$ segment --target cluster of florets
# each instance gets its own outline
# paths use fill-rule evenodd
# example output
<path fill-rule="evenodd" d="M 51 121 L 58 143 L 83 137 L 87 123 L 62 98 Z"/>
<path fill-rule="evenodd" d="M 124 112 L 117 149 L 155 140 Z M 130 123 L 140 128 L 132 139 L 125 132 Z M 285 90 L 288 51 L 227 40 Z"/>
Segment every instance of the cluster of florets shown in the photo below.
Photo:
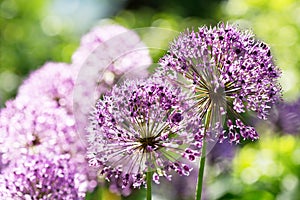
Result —
<path fill-rule="evenodd" d="M 24 101 L 26 97 L 29 102 L 23 102 L 29 104 L 34 99 L 42 99 L 44 104 L 49 104 L 49 102 L 58 108 L 61 107 L 67 110 L 68 113 L 72 113 L 73 97 L 73 91 L 78 71 L 71 67 L 71 65 L 64 63 L 60 63 L 48 62 L 39 69 L 30 74 L 29 78 L 26 79 L 20 87 L 18 92 L 18 96 L 22 96 Z"/>
<path fill-rule="evenodd" d="M 0 115 L 0 130 L 1 140 L 0 138 L 2 158 L 4 163 L 12 162 L 17 159 L 20 154 L 39 153 L 47 152 L 47 154 L 59 154 L 68 153 L 76 157 L 81 156 L 82 161 L 84 161 L 84 146 L 80 141 L 75 128 L 75 119 L 70 115 L 68 115 L 65 109 L 52 107 L 55 105 L 45 103 L 42 107 L 37 105 L 38 102 L 33 102 L 30 104 L 24 104 L 21 97 L 17 97 L 15 100 L 6 102 L 6 108 L 1 110 Z"/>
<path fill-rule="evenodd" d="M 70 200 L 77 199 L 84 199 L 86 190 L 82 187 L 82 183 L 86 181 L 84 179 L 76 170 L 76 165 L 72 164 L 68 157 L 64 156 L 54 156 L 50 159 L 37 154 L 35 155 L 27 156 L 23 156 L 19 158 L 18 162 L 11 166 L 5 173 L 0 175 L 3 185 L 3 191 L 0 191 L 0 197 L 17 200 L 26 199 L 35 199 L 33 200 L 41 199 L 45 200 L 52 199 Z"/>
<path fill-rule="evenodd" d="M 171 169 L 182 175 L 188 175 L 192 169 L 180 160 L 184 157 L 193 162 L 199 154 L 199 147 L 201 147 L 201 140 L 195 141 L 195 136 L 201 132 L 200 122 L 194 118 L 193 112 L 188 110 L 190 103 L 178 87 L 171 87 L 171 85 L 159 79 L 149 79 L 145 81 L 126 81 L 121 87 L 114 87 L 110 94 L 97 102 L 96 107 L 91 116 L 91 124 L 89 128 L 89 157 L 91 165 L 99 167 L 102 174 L 108 179 L 113 176 L 118 177 L 122 177 L 124 188 L 131 181 L 134 187 L 139 187 L 145 184 L 145 175 L 147 171 L 154 171 L 153 178 L 154 182 L 159 183 L 159 177 L 163 176 L 169 179 L 172 178 L 167 174 Z"/>
<path fill-rule="evenodd" d="M 72 110 L 72 94 L 76 77 L 73 72 L 71 66 L 61 63 L 48 63 L 30 75 L 30 77 L 21 85 L 16 98 L 6 102 L 6 107 L 0 110 L 0 142 L 1 146 L 0 151 L 2 162 L 4 167 L 1 170 L 3 173 L 19 161 L 21 156 L 28 155 L 44 154 L 49 159 L 58 155 L 69 155 L 72 162 L 76 167 L 77 173 L 84 177 L 86 182 L 82 184 L 82 188 L 92 190 L 96 185 L 96 172 L 89 169 L 86 160 L 86 148 L 85 144 L 77 132 L 75 121 Z"/>
<path fill-rule="evenodd" d="M 202 115 L 210 109 L 210 105 L 215 105 L 219 111 L 215 112 L 224 115 L 226 114 L 227 110 L 237 118 L 241 118 L 240 114 L 249 110 L 257 112 L 259 118 L 265 119 L 271 104 L 277 101 L 280 97 L 280 87 L 276 84 L 280 74 L 278 69 L 273 62 L 270 47 L 262 42 L 256 41 L 251 32 L 241 32 L 234 26 L 221 24 L 217 27 L 209 28 L 205 26 L 201 27 L 198 31 L 188 30 L 180 35 L 170 46 L 168 53 L 160 60 L 161 70 L 165 72 L 164 75 L 175 72 L 175 78 L 182 76 L 185 81 L 184 84 L 188 87 L 193 90 L 193 97 L 205 108 L 200 110 L 199 114 Z M 257 139 L 258 136 L 253 127 L 242 125 L 240 121 L 236 121 L 234 126 L 230 126 L 229 136 L 230 142 L 239 142 L 240 136 L 251 139 Z M 241 130 L 239 134 L 231 128 L 237 128 Z M 220 139 L 222 140 L 227 136 L 220 133 Z"/>

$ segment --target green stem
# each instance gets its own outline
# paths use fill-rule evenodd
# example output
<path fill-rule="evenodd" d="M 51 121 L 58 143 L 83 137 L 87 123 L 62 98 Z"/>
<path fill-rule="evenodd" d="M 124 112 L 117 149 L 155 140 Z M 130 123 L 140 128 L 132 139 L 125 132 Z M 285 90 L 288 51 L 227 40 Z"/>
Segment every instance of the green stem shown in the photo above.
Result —
<path fill-rule="evenodd" d="M 103 188 L 105 186 L 101 185 L 98 189 L 97 193 L 98 193 L 99 200 L 102 200 Z"/>
<path fill-rule="evenodd" d="M 152 185 L 152 172 L 147 172 L 146 176 L 147 186 L 146 196 L 147 198 L 145 199 L 150 200 L 152 199 L 152 194 L 151 192 L 152 188 L 151 183 Z"/>
<path fill-rule="evenodd" d="M 200 165 L 198 175 L 198 179 L 196 195 L 196 200 L 201 200 L 202 190 L 203 181 L 204 169 L 206 157 L 205 158 L 206 148 L 206 143 L 204 140 L 203 143 L 201 154 L 202 156 L 200 160 Z"/>
<path fill-rule="evenodd" d="M 196 196 L 195 200 L 201 200 L 202 191 L 203 181 L 204 170 L 206 157 L 206 134 L 207 130 L 209 127 L 210 122 L 210 118 L 211 112 L 209 111 L 206 116 L 205 123 L 204 131 L 203 142 L 201 152 L 201 157 L 199 166 L 198 179 L 196 192 Z"/>

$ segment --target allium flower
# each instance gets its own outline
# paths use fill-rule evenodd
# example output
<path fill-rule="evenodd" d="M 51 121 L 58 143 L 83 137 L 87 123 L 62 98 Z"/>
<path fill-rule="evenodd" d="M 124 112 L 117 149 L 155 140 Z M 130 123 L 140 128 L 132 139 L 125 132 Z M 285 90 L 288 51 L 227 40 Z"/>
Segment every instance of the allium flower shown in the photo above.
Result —
<path fill-rule="evenodd" d="M 0 138 L 2 156 L 3 160 L 8 161 L 12 160 L 21 153 L 42 153 L 44 152 L 56 154 L 69 153 L 74 155 L 84 149 L 84 145 L 78 139 L 75 127 L 74 126 L 75 120 L 69 115 L 68 115 L 64 109 L 58 108 L 54 109 L 51 104 L 45 104 L 42 106 L 38 106 L 33 100 L 31 104 L 23 104 L 21 97 L 18 97 L 14 100 L 6 102 L 6 107 L 1 110 L 0 115 Z"/>
<path fill-rule="evenodd" d="M 68 157 L 64 156 L 57 156 L 50 159 L 40 155 L 36 155 L 32 156 L 24 156 L 19 159 L 15 165 L 11 166 L 4 174 L 0 175 L 0 179 L 5 183 L 5 189 L 0 191 L 0 197 L 17 200 L 28 199 L 36 200 L 41 199 L 46 200 L 50 199 L 65 200 L 84 199 L 85 193 L 85 189 L 80 187 L 82 182 L 85 181 L 83 177 L 76 172 L 76 165 L 72 165 Z"/>
<path fill-rule="evenodd" d="M 73 102 L 73 91 L 78 71 L 74 70 L 70 65 L 64 63 L 60 63 L 48 62 L 40 68 L 33 72 L 24 82 L 19 88 L 18 95 L 26 97 L 31 101 L 34 99 L 38 99 L 43 97 L 43 101 L 47 101 L 54 102 L 58 107 L 62 107 L 66 108 L 68 112 L 72 112 Z"/>
<path fill-rule="evenodd" d="M 272 115 L 270 116 L 270 120 L 275 128 L 285 133 L 289 133 L 293 134 L 300 133 L 300 98 L 295 102 L 290 103 L 282 102 L 279 103 L 274 107 Z"/>
<path fill-rule="evenodd" d="M 189 175 L 191 168 L 184 160 L 189 161 L 194 161 L 199 154 L 199 150 L 202 144 L 202 141 L 199 135 L 202 130 L 198 120 L 194 119 L 195 114 L 188 110 L 190 103 L 178 87 L 172 87 L 169 83 L 165 82 L 160 79 L 151 78 L 147 80 L 132 81 L 128 80 L 119 87 L 114 87 L 111 92 L 98 101 L 90 119 L 91 123 L 88 129 L 89 133 L 89 151 L 88 155 L 90 165 L 99 167 L 101 173 L 109 180 L 116 177 L 122 179 L 123 187 L 126 187 L 131 181 L 134 187 L 139 187 L 145 183 L 145 174 L 149 171 L 154 171 L 153 178 L 154 182 L 159 183 L 159 177 L 163 176 L 170 180 L 169 170 L 173 170 L 182 175 Z M 187 159 L 181 160 L 182 156 Z"/>
<path fill-rule="evenodd" d="M 209 114 L 211 121 L 221 123 L 223 120 L 221 116 L 225 117 L 226 112 L 229 111 L 231 115 L 226 115 L 228 130 L 218 134 L 221 141 L 228 136 L 230 142 L 238 143 L 241 138 L 254 140 L 258 138 L 258 135 L 253 127 L 244 124 L 241 114 L 246 112 L 246 110 L 257 112 L 258 117 L 262 119 L 266 118 L 270 105 L 277 101 L 280 97 L 280 88 L 276 81 L 280 75 L 278 68 L 273 63 L 270 47 L 264 43 L 255 40 L 252 33 L 239 31 L 237 27 L 221 23 L 217 27 L 209 28 L 205 26 L 201 27 L 198 31 L 188 30 L 181 35 L 171 43 L 169 52 L 160 60 L 161 69 L 163 70 L 163 74 L 167 73 L 171 74 L 170 78 L 182 83 L 187 88 L 192 92 L 192 98 L 198 102 L 194 105 L 198 112 L 198 116 L 204 116 Z"/>
<path fill-rule="evenodd" d="M 96 173 L 89 169 L 86 163 L 86 145 L 76 128 L 73 110 L 73 93 L 75 82 L 78 72 L 70 65 L 63 63 L 58 63 L 48 62 L 29 76 L 20 87 L 16 99 L 6 103 L 6 107 L 0 111 L 0 152 L 4 165 L 15 162 L 19 158 L 21 154 L 35 154 L 39 153 L 47 155 L 50 159 L 53 155 L 70 154 L 72 162 L 77 163 L 77 171 L 89 177 L 88 189 L 91 190 L 96 186 Z"/>
<path fill-rule="evenodd" d="M 95 180 L 94 180 L 96 173 L 93 177 L 88 170 L 88 166 L 85 159 L 86 151 L 86 147 L 79 137 L 76 131 L 74 116 L 67 114 L 66 110 L 62 108 L 57 108 L 56 105 L 45 100 L 45 104 L 42 104 L 43 101 L 39 102 L 32 100 L 30 104 L 23 104 L 29 100 L 22 101 L 21 96 L 18 96 L 15 100 L 6 102 L 6 107 L 0 111 L 0 152 L 2 156 L 3 165 L 12 164 L 17 161 L 22 154 L 45 154 L 49 159 L 56 155 L 67 154 L 71 155 L 72 162 L 77 163 L 77 170 L 85 176 L 89 175 L 91 179 L 90 185 L 88 185 L 89 189 L 95 188 Z M 39 100 L 43 100 L 42 96 Z"/>
<path fill-rule="evenodd" d="M 91 53 L 96 53 L 98 46 L 105 43 L 106 47 L 106 52 L 101 52 L 102 54 L 104 53 L 107 55 L 117 55 L 119 56 L 112 59 L 117 59 L 118 57 L 137 49 L 143 50 L 130 55 L 123 58 L 111 67 L 117 72 L 124 70 L 121 68 L 127 68 L 134 65 L 134 63 L 139 64 L 138 60 L 131 59 L 134 57 L 137 58 L 143 58 L 142 61 L 145 61 L 146 64 L 150 64 L 152 61 L 148 51 L 145 47 L 136 33 L 122 26 L 115 24 L 108 25 L 104 25 L 95 27 L 89 32 L 81 38 L 80 46 L 74 53 L 72 57 L 72 63 L 79 67 L 86 62 Z M 111 41 L 108 44 L 107 41 Z M 124 61 L 123 63 L 120 61 Z"/>
<path fill-rule="evenodd" d="M 149 67 L 152 62 L 149 52 L 145 45 L 141 40 L 137 33 L 119 25 L 107 25 L 96 27 L 88 33 L 82 37 L 80 46 L 72 56 L 72 64 L 79 73 L 76 83 L 74 95 L 74 109 L 77 125 L 80 132 L 84 132 L 84 127 L 88 126 L 88 117 L 91 107 L 95 105 L 96 100 L 112 88 L 112 87 L 122 76 L 129 77 L 127 76 L 144 77 L 148 76 L 147 68 Z"/>

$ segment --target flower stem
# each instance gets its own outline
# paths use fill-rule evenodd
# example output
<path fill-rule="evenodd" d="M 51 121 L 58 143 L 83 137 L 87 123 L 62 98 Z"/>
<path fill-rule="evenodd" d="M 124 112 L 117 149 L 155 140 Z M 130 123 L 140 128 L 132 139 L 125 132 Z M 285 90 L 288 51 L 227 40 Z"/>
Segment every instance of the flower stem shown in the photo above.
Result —
<path fill-rule="evenodd" d="M 151 186 L 152 182 L 152 172 L 147 172 L 146 177 L 147 181 L 146 179 L 147 183 L 147 189 L 146 196 L 147 198 L 145 199 L 150 200 L 152 199 L 152 192 L 151 194 L 152 190 L 151 192 L 152 188 Z"/>
<path fill-rule="evenodd" d="M 203 138 L 203 142 L 201 150 L 201 157 L 199 166 L 198 179 L 196 191 L 196 196 L 195 200 L 201 200 L 202 191 L 203 181 L 204 170 L 206 157 L 206 134 L 208 127 L 209 129 L 210 120 L 210 116 L 211 114 L 210 109 L 206 116 L 205 121 L 204 134 Z"/>
<path fill-rule="evenodd" d="M 201 200 L 202 190 L 203 181 L 204 169 L 206 157 L 205 158 L 206 148 L 206 143 L 204 140 L 201 153 L 202 156 L 200 160 L 200 165 L 198 175 L 198 179 L 196 195 L 196 200 Z"/>

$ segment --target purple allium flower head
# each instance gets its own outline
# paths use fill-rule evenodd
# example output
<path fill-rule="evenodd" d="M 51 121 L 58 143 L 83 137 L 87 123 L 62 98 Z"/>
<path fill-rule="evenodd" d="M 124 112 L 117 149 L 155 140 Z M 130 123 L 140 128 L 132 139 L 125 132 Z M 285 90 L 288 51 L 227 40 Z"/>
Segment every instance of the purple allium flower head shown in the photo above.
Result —
<path fill-rule="evenodd" d="M 91 107 L 95 105 L 96 100 L 112 88 L 113 85 L 123 76 L 128 77 L 133 75 L 136 77 L 144 77 L 148 76 L 147 68 L 151 65 L 152 61 L 148 50 L 145 45 L 141 40 L 137 33 L 119 25 L 106 25 L 96 27 L 82 37 L 80 46 L 73 55 L 72 60 L 74 66 L 79 72 L 74 93 L 74 109 L 77 125 L 80 132 L 84 132 L 84 127 L 88 126 L 88 117 Z"/>
<path fill-rule="evenodd" d="M 278 103 L 274 108 L 271 117 L 270 115 L 270 120 L 275 128 L 285 133 L 296 134 L 300 133 L 300 98 L 296 101 L 291 103 L 283 102 Z"/>
<path fill-rule="evenodd" d="M 33 99 L 38 99 L 42 97 L 44 98 L 43 101 L 51 101 L 55 103 L 58 107 L 62 107 L 66 108 L 68 112 L 72 112 L 73 102 L 73 91 L 76 77 L 78 72 L 69 65 L 64 63 L 60 63 L 48 62 L 40 68 L 35 71 L 29 76 L 19 88 L 18 95 L 26 97 L 30 102 Z"/>
<path fill-rule="evenodd" d="M 125 81 L 123 85 L 113 88 L 110 94 L 105 95 L 102 99 L 97 102 L 95 110 L 91 114 L 91 123 L 88 129 L 89 133 L 89 146 L 88 155 L 90 165 L 95 166 L 100 168 L 100 172 L 109 180 L 113 177 L 121 177 L 124 188 L 132 181 L 134 187 L 139 187 L 145 184 L 145 173 L 148 171 L 154 171 L 153 178 L 154 182 L 159 183 L 159 177 L 163 176 L 170 180 L 168 172 L 172 170 L 176 171 L 179 175 L 189 175 L 191 167 L 183 161 L 194 161 L 199 154 L 202 143 L 201 139 L 195 140 L 195 135 L 202 131 L 199 120 L 194 119 L 195 114 L 188 110 L 190 102 L 182 92 L 179 87 L 173 87 L 167 82 L 160 79 L 152 78 L 145 80 L 140 80 L 136 81 L 130 80 Z M 180 159 L 183 157 L 187 159 Z"/>
<path fill-rule="evenodd" d="M 76 173 L 76 165 L 72 164 L 67 156 L 55 156 L 50 159 L 37 154 L 38 155 L 29 155 L 20 157 L 16 163 L 8 169 L 6 170 L 4 174 L 0 175 L 0 179 L 4 182 L 6 187 L 4 191 L 0 191 L 0 197 L 2 196 L 16 200 L 27 199 L 34 199 L 32 200 L 42 199 L 46 200 L 51 199 L 63 200 L 84 199 L 85 195 L 85 188 L 81 188 L 83 182 L 85 181 L 81 174 Z"/>
<path fill-rule="evenodd" d="M 83 64 L 93 51 L 101 44 L 121 34 L 123 34 L 129 31 L 128 29 L 122 26 L 115 24 L 111 24 L 109 25 L 96 26 L 89 32 L 81 38 L 80 44 L 79 48 L 75 51 L 72 57 L 72 63 L 78 65 L 79 65 Z M 119 50 L 121 44 L 126 46 L 127 45 L 133 46 L 134 44 L 127 40 L 130 38 L 120 38 L 114 45 L 118 44 L 118 46 L 114 46 L 115 48 L 114 50 L 108 46 L 107 50 L 109 51 L 117 51 L 118 48 Z M 137 37 L 137 35 L 132 35 L 132 37 Z"/>
<path fill-rule="evenodd" d="M 56 155 L 69 154 L 71 157 L 72 162 L 77 163 L 77 170 L 85 176 L 89 177 L 88 189 L 95 187 L 95 174 L 93 175 L 88 168 L 85 157 L 86 153 L 86 146 L 80 139 L 76 131 L 74 117 L 66 112 L 66 108 L 58 107 L 45 99 L 45 104 L 43 104 L 34 100 L 29 104 L 27 104 L 28 100 L 21 101 L 23 97 L 19 96 L 14 100 L 6 102 L 6 107 L 0 111 L 0 151 L 2 155 L 2 160 L 4 165 L 10 165 L 17 161 L 22 154 L 45 154 L 49 159 Z M 43 100 L 42 96 L 39 100 Z"/>
<path fill-rule="evenodd" d="M 65 109 L 59 108 L 54 108 L 52 104 L 45 103 L 43 106 L 39 105 L 33 100 L 31 104 L 23 104 L 22 99 L 18 96 L 17 99 L 6 102 L 6 107 L 1 110 L 0 115 L 0 131 L 1 137 L 0 141 L 1 145 L 1 150 L 3 154 L 3 160 L 8 161 L 21 153 L 32 153 L 30 152 L 40 153 L 47 152 L 47 154 L 57 154 L 68 153 L 76 155 L 76 153 L 82 151 L 84 148 L 83 144 L 78 139 L 76 131 L 74 126 L 75 122 L 73 117 L 67 114 Z"/>
<path fill-rule="evenodd" d="M 221 23 L 216 27 L 201 27 L 196 31 L 187 30 L 171 43 L 169 52 L 160 60 L 160 69 L 162 74 L 172 74 L 168 76 L 177 81 L 182 77 L 181 81 L 192 93 L 192 97 L 198 102 L 195 106 L 198 110 L 199 116 L 204 116 L 211 111 L 211 117 L 224 116 L 228 110 L 232 115 L 227 115 L 227 124 L 228 130 L 218 134 L 218 136 L 222 142 L 227 136 L 231 142 L 239 143 L 241 137 L 253 140 L 258 138 L 258 135 L 253 127 L 244 124 L 241 116 L 246 110 L 257 112 L 258 117 L 262 119 L 266 118 L 270 105 L 277 101 L 280 97 L 280 88 L 277 81 L 280 75 L 279 69 L 274 64 L 269 46 L 262 42 L 256 41 L 250 31 L 243 32 L 238 30 L 236 26 Z M 214 120 L 220 123 L 224 119 Z M 234 117 L 235 120 L 228 119 L 230 118 Z"/>
<path fill-rule="evenodd" d="M 2 152 L 2 160 L 5 165 L 16 161 L 21 154 L 32 154 L 41 153 L 47 155 L 50 159 L 52 155 L 70 154 L 72 162 L 77 163 L 77 168 L 79 172 L 88 176 L 89 180 L 88 189 L 91 190 L 96 186 L 96 173 L 91 171 L 86 163 L 86 144 L 77 131 L 73 111 L 73 93 L 75 82 L 78 72 L 68 64 L 48 62 L 29 76 L 20 87 L 16 99 L 6 103 L 6 107 L 0 111 L 0 155 Z"/>

